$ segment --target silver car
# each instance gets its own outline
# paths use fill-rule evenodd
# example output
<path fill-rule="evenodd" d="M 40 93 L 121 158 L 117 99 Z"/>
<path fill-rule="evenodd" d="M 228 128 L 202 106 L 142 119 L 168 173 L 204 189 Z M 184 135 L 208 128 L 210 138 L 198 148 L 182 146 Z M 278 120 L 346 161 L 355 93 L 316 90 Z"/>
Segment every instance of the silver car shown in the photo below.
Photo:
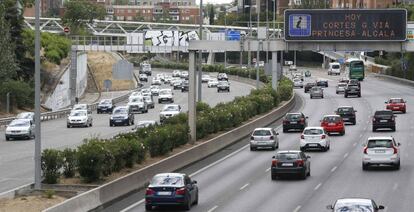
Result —
<path fill-rule="evenodd" d="M 251 135 L 250 144 L 250 151 L 254 151 L 258 148 L 270 148 L 273 150 L 277 149 L 279 146 L 279 140 L 277 136 L 279 135 L 274 129 L 270 128 L 256 128 Z"/>
<path fill-rule="evenodd" d="M 377 211 L 385 209 L 385 207 L 381 205 L 377 205 L 373 200 L 364 198 L 343 198 L 335 201 L 336 202 L 332 205 L 328 205 L 327 208 L 333 212 L 337 212 L 341 211 L 348 212 L 354 211 L 367 212 L 377 212 Z"/>
<path fill-rule="evenodd" d="M 149 109 L 150 108 L 154 108 L 155 106 L 155 104 L 153 100 L 153 96 L 143 96 L 144 102 L 146 102 Z"/>
<path fill-rule="evenodd" d="M 347 84 L 345 83 L 338 83 L 336 87 L 336 94 L 344 93 L 345 92 L 345 88 Z"/>
<path fill-rule="evenodd" d="M 366 170 L 372 165 L 389 165 L 393 166 L 397 171 L 400 167 L 400 148 L 399 150 L 400 143 L 397 143 L 394 138 L 390 136 L 384 137 L 370 137 L 364 146 L 363 154 L 362 169 Z"/>
<path fill-rule="evenodd" d="M 313 99 L 315 97 L 324 98 L 323 89 L 320 87 L 314 86 L 316 87 L 312 87 L 310 90 L 310 98 Z"/>

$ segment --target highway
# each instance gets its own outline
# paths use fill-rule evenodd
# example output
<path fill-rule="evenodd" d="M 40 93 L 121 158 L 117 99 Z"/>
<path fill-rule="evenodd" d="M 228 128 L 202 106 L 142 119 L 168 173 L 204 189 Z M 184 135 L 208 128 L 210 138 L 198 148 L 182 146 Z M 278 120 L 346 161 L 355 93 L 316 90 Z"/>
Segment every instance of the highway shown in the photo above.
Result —
<path fill-rule="evenodd" d="M 0 129 L 0 193 L 34 181 L 34 162 L 33 158 L 34 150 L 34 140 L 19 140 L 5 141 L 5 129 Z M 93 113 L 93 127 L 89 128 L 66 128 L 66 119 L 59 119 L 42 122 L 42 149 L 50 148 L 61 149 L 68 147 L 74 148 L 82 143 L 83 139 L 92 137 L 109 138 L 119 133 L 131 130 L 134 127 L 109 127 L 109 114 L 97 114 L 95 110 Z M 203 98 L 211 107 L 221 102 L 233 101 L 234 97 L 248 95 L 253 86 L 238 82 L 232 80 L 231 85 L 231 93 L 226 93 L 222 92 L 218 94 L 216 88 L 207 88 L 207 84 L 203 84 Z M 147 114 L 135 114 L 135 123 L 141 120 L 154 120 L 159 121 L 159 112 L 162 108 L 164 104 L 158 104 L 157 97 L 154 97 L 155 109 L 150 109 Z M 183 93 L 179 90 L 174 90 L 174 102 L 182 106 L 184 112 L 188 110 L 187 104 L 188 92 Z M 157 71 L 153 71 L 153 76 L 157 74 L 166 71 L 157 69 Z M 144 83 L 144 88 L 149 86 L 149 83 Z M 163 84 L 162 87 L 171 87 Z"/>
<path fill-rule="evenodd" d="M 309 126 L 319 126 L 321 117 L 326 114 L 333 114 L 336 107 L 346 105 L 353 106 L 357 111 L 357 125 L 346 125 L 346 136 L 331 136 L 331 149 L 327 152 L 307 152 L 311 157 L 311 176 L 305 180 L 291 179 L 286 179 L 271 181 L 270 176 L 270 169 L 271 161 L 274 151 L 249 151 L 248 138 L 239 142 L 237 149 L 233 149 L 231 154 L 220 160 L 226 154 L 222 153 L 220 157 L 208 158 L 180 171 L 189 174 L 193 180 L 198 180 L 199 194 L 199 204 L 193 207 L 191 211 L 209 212 L 252 211 L 265 212 L 269 211 L 288 212 L 295 212 L 302 211 L 311 212 L 328 211 L 325 206 L 333 203 L 336 199 L 344 197 L 364 197 L 374 199 L 377 203 L 386 206 L 385 211 L 397 211 L 406 212 L 413 211 L 414 188 L 414 157 L 411 153 L 414 149 L 410 138 L 414 138 L 414 123 L 412 105 L 412 95 L 414 88 L 369 75 L 361 84 L 362 88 L 362 98 L 346 98 L 342 95 L 335 94 L 335 86 L 338 79 L 344 76 L 330 76 L 319 70 L 312 70 L 312 78 L 305 81 L 312 81 L 317 77 L 329 79 L 329 87 L 325 89 L 325 99 L 310 99 L 309 94 L 305 94 L 302 89 L 295 89 L 302 103 L 293 110 L 302 112 L 309 117 Z M 394 136 L 397 142 L 401 142 L 401 169 L 397 171 L 385 168 L 374 168 L 368 171 L 363 171 L 361 166 L 363 150 L 362 145 L 369 136 L 390 136 Z M 375 110 L 385 109 L 384 101 L 391 97 L 401 97 L 408 100 L 408 106 L 407 114 L 397 114 L 396 119 L 397 123 L 396 132 L 384 131 L 372 132 L 371 118 Z M 143 198 L 145 191 L 140 191 L 135 194 L 112 205 L 104 211 L 145 211 Z M 299 149 L 299 141 L 300 133 L 282 133 L 280 121 L 270 125 L 279 132 L 280 150 Z M 172 211 L 169 209 L 162 209 L 159 211 Z"/>

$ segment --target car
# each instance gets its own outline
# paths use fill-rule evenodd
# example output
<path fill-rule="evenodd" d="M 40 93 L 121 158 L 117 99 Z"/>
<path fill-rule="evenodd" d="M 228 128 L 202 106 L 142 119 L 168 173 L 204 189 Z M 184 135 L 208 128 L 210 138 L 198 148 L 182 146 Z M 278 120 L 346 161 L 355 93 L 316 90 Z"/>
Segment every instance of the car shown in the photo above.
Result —
<path fill-rule="evenodd" d="M 337 133 L 341 135 L 345 135 L 345 125 L 343 120 L 341 116 L 337 115 L 325 115 L 321 121 L 321 127 L 325 128 L 324 129 L 328 134 Z"/>
<path fill-rule="evenodd" d="M 257 150 L 259 148 L 270 148 L 273 150 L 277 149 L 279 146 L 279 142 L 278 135 L 279 135 L 274 129 L 270 128 L 256 128 L 252 133 L 250 139 L 250 150 L 253 151 Z"/>
<path fill-rule="evenodd" d="M 323 89 L 321 87 L 315 86 L 316 87 L 312 87 L 310 90 L 310 98 L 313 99 L 315 97 L 324 98 Z"/>
<path fill-rule="evenodd" d="M 144 101 L 147 105 L 148 108 L 154 108 L 155 106 L 154 99 L 153 101 L 153 96 L 149 95 L 145 96 L 143 96 Z"/>
<path fill-rule="evenodd" d="M 345 83 L 338 83 L 336 87 L 336 94 L 344 93 L 345 92 L 345 88 L 347 84 Z"/>
<path fill-rule="evenodd" d="M 306 83 L 304 87 L 304 91 L 305 93 L 309 92 L 311 88 L 316 86 L 316 83 Z"/>
<path fill-rule="evenodd" d="M 140 121 L 138 122 L 136 127 L 139 128 L 143 128 L 156 125 L 156 121 L 152 120 L 142 120 L 144 121 Z"/>
<path fill-rule="evenodd" d="M 344 83 L 348 84 L 349 81 L 351 81 L 347 78 L 343 77 L 344 78 L 340 78 L 338 81 L 338 83 Z"/>
<path fill-rule="evenodd" d="M 139 80 L 142 81 L 148 82 L 148 76 L 145 74 L 139 74 Z"/>
<path fill-rule="evenodd" d="M 296 65 L 292 65 L 294 64 L 290 65 L 289 70 L 290 71 L 297 71 L 297 69 Z"/>
<path fill-rule="evenodd" d="M 183 80 L 181 84 L 181 92 L 184 92 L 189 91 L 189 81 L 187 80 Z"/>
<path fill-rule="evenodd" d="M 67 128 L 78 127 L 92 127 L 93 123 L 93 119 L 90 113 L 86 110 L 72 110 L 70 114 L 68 115 L 67 120 Z"/>
<path fill-rule="evenodd" d="M 303 81 L 301 79 L 297 78 L 296 78 L 294 79 L 293 80 L 293 85 L 294 87 L 298 87 L 303 88 Z"/>
<path fill-rule="evenodd" d="M 230 92 L 230 82 L 226 81 L 219 81 L 217 85 L 217 92 L 225 91 Z"/>
<path fill-rule="evenodd" d="M 311 77 L 311 73 L 308 69 L 304 74 L 305 74 L 305 77 Z"/>
<path fill-rule="evenodd" d="M 211 79 L 210 75 L 202 75 L 202 83 L 206 83 Z"/>
<path fill-rule="evenodd" d="M 319 86 L 328 87 L 328 80 L 326 79 L 319 79 L 316 81 L 316 85 Z"/>
<path fill-rule="evenodd" d="M 367 141 L 364 146 L 363 153 L 362 169 L 367 170 L 369 166 L 378 165 L 376 166 L 383 165 L 391 165 L 396 169 L 400 169 L 400 150 L 399 148 L 401 144 L 396 142 L 394 138 L 390 136 L 386 136 L 382 137 L 369 137 Z"/>
<path fill-rule="evenodd" d="M 34 112 L 23 112 L 19 113 L 18 115 L 16 115 L 15 119 L 28 119 L 32 121 L 32 123 L 36 123 L 33 121 L 35 121 L 34 116 L 35 116 Z"/>
<path fill-rule="evenodd" d="M 180 77 L 181 76 L 181 72 L 178 70 L 173 70 L 172 77 Z"/>
<path fill-rule="evenodd" d="M 303 131 L 307 126 L 308 124 L 307 119 L 309 118 L 302 113 L 288 113 L 284 116 L 283 121 L 283 132 L 287 132 L 290 130 L 298 130 Z"/>
<path fill-rule="evenodd" d="M 352 85 L 358 85 L 356 86 L 361 87 L 361 82 L 357 79 L 350 79 L 347 84 Z"/>
<path fill-rule="evenodd" d="M 136 91 L 132 92 L 128 98 L 128 102 L 129 101 L 134 98 L 140 96 L 142 96 L 142 92 L 140 91 Z"/>
<path fill-rule="evenodd" d="M 190 210 L 191 206 L 198 204 L 199 192 L 197 185 L 197 181 L 192 180 L 188 175 L 179 173 L 162 173 L 154 176 L 150 182 L 146 190 L 145 195 L 145 209 L 149 211 L 153 210 L 153 207 L 162 206 L 181 206 L 186 210 Z"/>
<path fill-rule="evenodd" d="M 159 78 L 153 78 L 152 81 L 151 85 L 161 85 L 162 83 L 161 84 L 161 79 Z"/>
<path fill-rule="evenodd" d="M 340 69 L 341 67 L 339 63 L 335 62 L 331 63 L 329 63 L 328 75 L 334 75 L 332 74 L 339 75 L 340 73 Z"/>
<path fill-rule="evenodd" d="M 114 103 L 112 99 L 103 99 L 98 103 L 97 108 L 97 112 L 98 114 L 106 112 L 104 113 L 112 113 L 113 107 L 114 107 Z"/>
<path fill-rule="evenodd" d="M 354 84 L 347 84 L 344 91 L 344 97 L 346 98 L 350 96 L 354 96 L 361 97 L 361 90 L 359 86 Z"/>
<path fill-rule="evenodd" d="M 164 75 L 164 84 L 170 84 L 170 83 L 173 78 L 171 75 Z"/>
<path fill-rule="evenodd" d="M 217 87 L 218 83 L 218 80 L 216 79 L 210 79 L 207 84 L 208 88 Z"/>
<path fill-rule="evenodd" d="M 165 79 L 165 74 L 164 73 L 160 73 L 156 75 L 156 78 L 161 80 L 163 83 Z"/>
<path fill-rule="evenodd" d="M 181 78 L 186 79 L 188 80 L 189 76 L 189 75 L 188 71 L 181 71 L 180 76 Z"/>
<path fill-rule="evenodd" d="M 173 93 L 171 89 L 161 89 L 159 95 L 158 99 L 158 103 L 168 102 L 173 103 L 174 101 L 173 97 Z"/>
<path fill-rule="evenodd" d="M 172 84 L 174 90 L 181 89 L 181 85 L 183 80 L 179 79 L 174 80 L 172 81 L 173 83 L 172 82 L 173 86 Z"/>
<path fill-rule="evenodd" d="M 351 123 L 353 125 L 357 124 L 356 123 L 356 113 L 357 111 L 351 106 L 339 106 L 335 112 L 335 113 L 341 117 L 345 123 Z"/>
<path fill-rule="evenodd" d="M 147 76 L 151 76 L 152 74 L 151 64 L 147 63 L 141 63 L 141 68 L 139 72 L 141 74 L 146 74 Z"/>
<path fill-rule="evenodd" d="M 306 179 L 306 177 L 311 175 L 310 164 L 310 156 L 307 156 L 304 152 L 296 150 L 287 150 L 283 151 L 278 151 L 275 156 L 272 157 L 271 170 L 271 180 L 277 180 L 279 176 L 286 175 L 293 175 L 298 176 L 302 179 Z"/>
<path fill-rule="evenodd" d="M 113 112 L 110 117 L 109 123 L 110 127 L 115 126 L 121 125 L 125 125 L 129 126 L 134 124 L 134 115 L 132 109 L 128 106 L 119 106 L 114 108 Z"/>
<path fill-rule="evenodd" d="M 177 104 L 167 104 L 169 105 L 165 105 L 163 109 L 161 110 L 160 115 L 160 123 L 162 123 L 166 120 L 165 119 L 178 115 L 180 112 L 181 114 L 181 106 Z"/>
<path fill-rule="evenodd" d="M 308 149 L 320 149 L 324 151 L 328 151 L 330 148 L 330 139 L 323 127 L 306 127 L 302 133 L 300 140 L 300 151 L 304 151 Z"/>
<path fill-rule="evenodd" d="M 396 129 L 396 124 L 395 117 L 396 117 L 391 110 L 379 110 L 375 112 L 373 117 L 372 120 L 372 131 L 375 132 L 380 128 L 389 128 L 393 131 L 397 130 Z"/>
<path fill-rule="evenodd" d="M 159 94 L 160 88 L 161 87 L 157 85 L 153 85 L 151 86 L 150 87 L 150 91 L 152 96 L 158 96 Z"/>
<path fill-rule="evenodd" d="M 381 210 L 385 209 L 385 207 L 381 205 L 377 205 L 374 201 L 374 200 L 363 198 L 342 198 L 337 200 L 336 200 L 334 204 L 332 205 L 328 205 L 327 208 L 333 212 L 352 212 L 356 211 L 365 212 L 377 212 Z"/>
<path fill-rule="evenodd" d="M 7 125 L 5 133 L 5 138 L 7 142 L 11 139 L 23 139 L 23 138 L 27 139 L 31 139 L 35 137 L 35 127 L 34 122 L 30 119 L 17 119 L 13 120 Z"/>
<path fill-rule="evenodd" d="M 142 96 L 137 96 L 137 97 L 130 99 L 130 100 L 127 104 L 133 112 L 135 112 L 148 113 L 148 106 L 146 102 L 144 101 L 144 97 Z"/>
<path fill-rule="evenodd" d="M 223 80 L 228 81 L 228 77 L 226 73 L 218 73 L 217 78 L 218 81 L 222 81 Z"/>
<path fill-rule="evenodd" d="M 399 98 L 390 98 L 389 100 L 385 102 L 387 111 L 388 110 L 395 111 L 399 111 L 403 113 L 406 113 L 406 101 L 403 100 L 405 99 Z"/>
<path fill-rule="evenodd" d="M 145 88 L 143 89 L 142 89 L 140 93 L 141 95 L 138 96 L 152 96 L 152 90 L 149 88 Z"/>

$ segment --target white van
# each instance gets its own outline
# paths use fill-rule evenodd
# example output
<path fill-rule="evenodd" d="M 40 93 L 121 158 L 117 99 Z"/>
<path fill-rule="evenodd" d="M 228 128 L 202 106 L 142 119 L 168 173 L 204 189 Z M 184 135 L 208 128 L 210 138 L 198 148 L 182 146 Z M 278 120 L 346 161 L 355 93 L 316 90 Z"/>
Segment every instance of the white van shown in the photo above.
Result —
<path fill-rule="evenodd" d="M 339 63 L 335 62 L 331 63 L 329 63 L 328 75 L 334 75 L 332 74 L 339 75 L 340 73 L 340 71 L 341 67 Z"/>

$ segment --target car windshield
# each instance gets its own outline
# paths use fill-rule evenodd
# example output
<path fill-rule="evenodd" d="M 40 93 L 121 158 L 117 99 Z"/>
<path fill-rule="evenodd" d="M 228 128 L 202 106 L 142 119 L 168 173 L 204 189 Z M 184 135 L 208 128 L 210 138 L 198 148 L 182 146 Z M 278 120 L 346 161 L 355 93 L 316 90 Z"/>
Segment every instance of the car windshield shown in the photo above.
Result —
<path fill-rule="evenodd" d="M 357 89 L 360 88 L 356 85 L 348 85 L 348 88 L 351 89 Z"/>
<path fill-rule="evenodd" d="M 317 91 L 322 90 L 318 87 L 313 87 L 312 89 L 313 91 Z"/>
<path fill-rule="evenodd" d="M 345 87 L 347 85 L 344 83 L 340 83 L 339 82 L 338 87 Z"/>
<path fill-rule="evenodd" d="M 146 101 L 150 101 L 151 99 L 151 97 L 149 96 L 145 96 L 142 98 Z"/>
<path fill-rule="evenodd" d="M 171 94 L 171 91 L 169 90 L 162 90 L 161 92 L 160 90 L 160 95 L 166 95 Z"/>
<path fill-rule="evenodd" d="M 29 113 L 21 113 L 17 115 L 16 118 L 21 119 L 31 118 L 31 114 Z"/>
<path fill-rule="evenodd" d="M 208 75 L 203 75 L 202 78 L 210 78 L 210 76 Z"/>
<path fill-rule="evenodd" d="M 79 110 L 86 109 L 86 106 L 82 105 L 75 105 L 73 109 L 74 110 Z"/>
<path fill-rule="evenodd" d="M 323 134 L 323 130 L 321 129 L 305 129 L 303 133 L 303 134 L 308 135 L 318 135 Z"/>
<path fill-rule="evenodd" d="M 341 67 L 338 65 L 332 65 L 332 68 L 335 69 L 339 69 Z"/>
<path fill-rule="evenodd" d="M 339 113 L 344 112 L 353 112 L 353 108 L 348 107 L 344 107 L 342 108 L 338 108 L 338 112 L 341 112 Z"/>
<path fill-rule="evenodd" d="M 79 116 L 86 116 L 86 112 L 82 111 L 75 111 L 77 112 L 73 112 L 69 115 L 72 116 L 76 117 Z"/>
<path fill-rule="evenodd" d="M 29 126 L 29 122 L 27 121 L 14 121 L 10 123 L 9 126 L 12 127 L 22 127 Z"/>
<path fill-rule="evenodd" d="M 127 114 L 127 109 L 125 108 L 118 108 L 114 110 L 113 113 L 114 114 Z"/>
<path fill-rule="evenodd" d="M 135 98 L 130 100 L 132 101 L 130 102 L 135 102 L 133 103 L 137 102 L 141 102 L 144 100 L 141 98 Z"/>
<path fill-rule="evenodd" d="M 379 147 L 392 148 L 392 141 L 388 139 L 379 139 L 377 140 L 369 140 L 368 143 L 368 148 L 374 148 Z"/>
<path fill-rule="evenodd" d="M 179 107 L 174 105 L 169 106 L 165 107 L 163 111 L 178 111 L 179 109 Z"/>
<path fill-rule="evenodd" d="M 180 186 L 184 185 L 183 177 L 179 176 L 170 176 L 166 175 L 168 176 L 155 176 L 151 181 L 151 185 L 154 186 L 171 186 L 175 185 Z"/>
<path fill-rule="evenodd" d="M 367 203 L 339 203 L 335 205 L 334 211 L 337 212 L 374 212 L 373 206 Z"/>
<path fill-rule="evenodd" d="M 283 160 L 289 160 L 298 159 L 300 158 L 298 153 L 279 153 L 276 155 L 276 159 Z"/>
<path fill-rule="evenodd" d="M 286 119 L 291 120 L 297 120 L 301 118 L 302 117 L 301 114 L 287 114 L 286 117 Z"/>
<path fill-rule="evenodd" d="M 327 116 L 325 117 L 324 117 L 323 121 L 325 122 L 334 123 L 338 122 L 342 119 L 340 117 L 334 116 Z"/>
<path fill-rule="evenodd" d="M 393 114 L 393 112 L 391 111 L 376 111 L 375 114 L 375 116 L 392 116 Z"/>
<path fill-rule="evenodd" d="M 389 103 L 403 103 L 403 100 L 401 99 L 390 99 Z"/>
<path fill-rule="evenodd" d="M 268 130 L 256 130 L 253 132 L 253 136 L 270 136 L 271 134 L 272 133 Z"/>
<path fill-rule="evenodd" d="M 217 84 L 222 85 L 228 85 L 227 81 L 221 81 Z"/>
<path fill-rule="evenodd" d="M 294 82 L 301 82 L 301 79 L 296 78 L 295 77 Z"/>
<path fill-rule="evenodd" d="M 217 82 L 217 80 L 215 79 L 210 79 L 209 82 Z"/>

